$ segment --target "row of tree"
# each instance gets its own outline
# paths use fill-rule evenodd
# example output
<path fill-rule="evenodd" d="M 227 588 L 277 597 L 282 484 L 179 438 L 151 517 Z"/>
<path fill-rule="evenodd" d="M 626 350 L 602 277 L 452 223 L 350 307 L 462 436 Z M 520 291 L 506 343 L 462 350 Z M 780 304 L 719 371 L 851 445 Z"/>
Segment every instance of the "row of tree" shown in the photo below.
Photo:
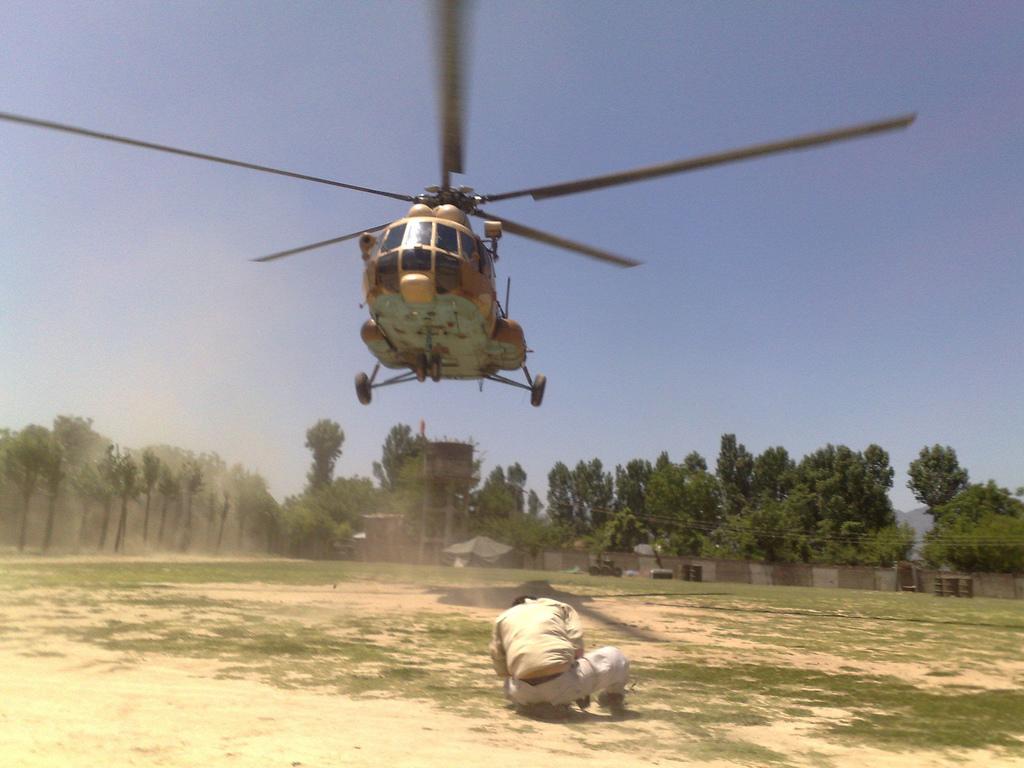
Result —
<path fill-rule="evenodd" d="M 1024 503 L 992 482 L 974 486 L 951 446 L 924 447 L 908 469 L 908 485 L 935 520 L 932 530 L 921 543 L 908 523 L 898 523 L 889 496 L 896 475 L 887 452 L 873 443 L 862 451 L 829 444 L 795 461 L 784 447 L 772 447 L 755 456 L 730 433 L 723 436 L 713 472 L 702 455 L 693 451 L 676 464 L 664 452 L 653 461 L 637 458 L 608 471 L 597 457 L 571 467 L 559 461 L 549 472 L 546 511 L 519 463 L 495 467 L 460 499 L 466 533 L 485 533 L 534 555 L 546 548 L 584 546 L 595 552 L 629 549 L 646 542 L 662 553 L 791 562 L 888 565 L 908 558 L 918 543 L 930 565 L 974 570 L 1024 571 Z M 426 441 L 405 424 L 393 427 L 384 442 L 381 461 L 374 464 L 376 487 L 366 478 L 331 479 L 333 464 L 318 463 L 318 445 L 328 435 L 326 456 L 339 456 L 344 437 L 339 425 L 322 421 L 306 435 L 315 460 L 306 492 L 285 502 L 285 509 L 302 510 L 308 536 L 306 549 L 359 528 L 361 511 L 405 514 L 409 533 L 415 535 L 423 525 L 423 452 Z"/>
<path fill-rule="evenodd" d="M 422 533 L 424 497 L 430 493 L 423 476 L 426 439 L 404 424 L 395 425 L 385 438 L 371 478 L 333 476 L 346 439 L 340 424 L 324 418 L 308 429 L 305 444 L 313 456 L 304 491 L 277 504 L 261 475 L 236 464 L 229 468 L 216 453 L 196 453 L 169 446 L 152 446 L 135 455 L 93 431 L 91 419 L 58 415 L 51 429 L 32 425 L 16 433 L 0 430 L 0 535 L 19 548 L 125 551 L 128 539 L 133 550 L 161 548 L 186 552 L 263 551 L 310 557 L 333 557 L 361 530 L 365 514 L 404 514 L 410 534 Z M 665 451 L 653 461 L 637 458 L 608 471 L 597 457 L 571 467 L 559 461 L 549 471 L 546 510 L 519 463 L 494 467 L 484 479 L 477 473 L 469 488 L 459 490 L 460 526 L 463 533 L 487 533 L 532 554 L 553 547 L 584 546 L 594 551 L 627 550 L 646 542 L 660 553 L 758 559 L 773 562 L 809 562 L 889 565 L 907 558 L 917 542 L 910 526 L 898 523 L 888 495 L 895 477 L 887 452 L 873 443 L 862 451 L 829 444 L 795 461 L 782 446 L 754 455 L 730 433 L 722 436 L 714 472 L 696 451 L 674 463 Z M 1024 571 L 1024 503 L 996 483 L 971 484 L 952 447 L 924 447 L 908 469 L 908 485 L 935 520 L 921 551 L 931 565 L 981 571 Z"/>
<path fill-rule="evenodd" d="M 168 445 L 150 446 L 136 455 L 93 430 L 91 419 L 63 414 L 55 418 L 51 429 L 32 424 L 17 432 L 0 430 L 0 537 L 23 551 L 27 545 L 45 552 L 56 546 L 65 551 L 102 551 L 125 552 L 131 536 L 133 548 L 218 552 L 223 549 L 274 548 L 279 521 L 278 507 L 261 476 L 238 465 L 229 468 L 216 453 L 195 453 Z M 225 531 L 231 528 L 235 537 L 228 548 Z"/>
<path fill-rule="evenodd" d="M 597 458 L 570 468 L 559 462 L 549 473 L 548 516 L 580 536 L 588 537 L 595 548 L 626 549 L 648 540 L 667 553 L 757 559 L 772 562 L 809 562 L 886 565 L 908 558 L 916 542 L 913 528 L 898 521 L 888 496 L 895 474 L 886 451 L 874 444 L 861 451 L 829 444 L 795 461 L 783 447 L 771 447 L 755 457 L 731 433 L 723 435 L 713 474 L 702 456 L 693 452 L 676 464 L 664 452 L 654 463 L 638 458 L 607 473 Z M 951 447 L 937 445 L 923 448 L 908 470 L 908 485 L 935 520 L 924 541 L 923 556 L 932 565 L 977 570 L 1024 571 L 1024 503 L 992 482 L 973 486 Z"/>

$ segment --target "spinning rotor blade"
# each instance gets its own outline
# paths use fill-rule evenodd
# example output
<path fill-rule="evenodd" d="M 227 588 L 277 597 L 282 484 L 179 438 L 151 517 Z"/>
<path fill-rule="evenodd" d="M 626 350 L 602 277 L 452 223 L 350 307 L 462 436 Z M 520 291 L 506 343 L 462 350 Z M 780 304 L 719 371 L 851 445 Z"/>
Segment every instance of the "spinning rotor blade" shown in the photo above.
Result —
<path fill-rule="evenodd" d="M 765 155 L 806 148 L 833 142 L 851 139 L 909 126 L 916 117 L 916 113 L 904 116 L 766 143 L 739 149 L 685 159 L 606 175 L 494 195 L 485 196 L 484 200 L 490 202 L 528 195 L 538 200 L 546 198 L 577 193 L 611 186 L 631 183 L 667 175 L 700 169 Z"/>
<path fill-rule="evenodd" d="M 81 135 L 89 137 L 168 153 L 290 177 L 411 202 L 413 197 L 403 194 L 393 193 L 331 180 L 220 157 L 115 135 L 98 132 L 78 127 L 7 113 L 0 112 L 0 120 Z"/>
<path fill-rule="evenodd" d="M 437 10 L 437 59 L 439 82 L 439 98 L 441 122 L 441 154 L 442 188 L 450 188 L 451 173 L 463 173 L 463 68 L 462 61 L 464 13 L 461 0 L 439 0 Z"/>
<path fill-rule="evenodd" d="M 512 221 L 508 219 L 478 210 L 473 215 L 483 218 L 501 222 L 504 231 L 588 256 L 592 258 L 624 267 L 632 267 L 641 264 L 642 262 L 624 257 L 583 244 L 524 225 Z"/>
<path fill-rule="evenodd" d="M 358 237 L 363 234 L 380 230 L 387 227 L 390 222 L 368 229 L 364 229 L 335 238 L 272 254 L 250 260 L 257 262 L 266 262 L 303 252 L 338 243 Z"/>

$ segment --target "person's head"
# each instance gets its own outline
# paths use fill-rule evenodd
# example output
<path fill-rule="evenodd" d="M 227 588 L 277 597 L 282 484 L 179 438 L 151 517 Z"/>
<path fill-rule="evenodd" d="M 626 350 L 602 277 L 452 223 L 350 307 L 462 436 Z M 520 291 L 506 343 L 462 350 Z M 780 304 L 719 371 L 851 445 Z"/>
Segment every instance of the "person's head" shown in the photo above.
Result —
<path fill-rule="evenodd" d="M 517 606 L 522 604 L 528 600 L 536 600 L 538 597 L 531 595 L 520 595 L 514 599 L 512 603 L 512 607 Z"/>

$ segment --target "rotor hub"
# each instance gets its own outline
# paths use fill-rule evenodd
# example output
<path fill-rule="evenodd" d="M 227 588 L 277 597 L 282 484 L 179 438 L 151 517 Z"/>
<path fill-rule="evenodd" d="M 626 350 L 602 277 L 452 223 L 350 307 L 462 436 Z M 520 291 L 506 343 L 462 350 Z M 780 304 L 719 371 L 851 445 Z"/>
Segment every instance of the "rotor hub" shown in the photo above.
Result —
<path fill-rule="evenodd" d="M 458 188 L 430 186 L 423 193 L 415 197 L 415 202 L 424 204 L 434 208 L 443 205 L 452 205 L 458 208 L 466 214 L 472 214 L 476 212 L 479 206 L 485 199 L 481 196 L 476 194 L 472 188 L 464 186 Z"/>

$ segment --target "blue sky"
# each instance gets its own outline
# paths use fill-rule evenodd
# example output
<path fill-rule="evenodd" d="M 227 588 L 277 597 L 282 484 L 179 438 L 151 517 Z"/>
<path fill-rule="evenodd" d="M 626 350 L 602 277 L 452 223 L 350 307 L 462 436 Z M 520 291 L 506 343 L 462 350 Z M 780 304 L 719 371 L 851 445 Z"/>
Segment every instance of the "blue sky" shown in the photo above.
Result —
<path fill-rule="evenodd" d="M 1 123 L 0 424 L 16 428 L 66 412 L 92 416 L 99 430 L 133 448 L 160 441 L 218 453 L 263 471 L 278 496 L 300 490 L 308 462 L 303 431 L 322 416 L 339 421 L 348 435 L 338 472 L 367 475 L 390 426 L 424 419 L 431 437 L 473 438 L 484 448 L 486 467 L 519 461 L 543 497 L 550 465 L 598 456 L 608 466 L 667 450 L 677 460 L 696 448 L 713 462 L 721 433 L 734 432 L 754 453 L 780 443 L 797 457 L 829 442 L 886 447 L 898 472 L 892 498 L 899 509 L 917 506 L 905 486 L 907 465 L 925 443 L 951 444 L 974 479 L 1024 485 L 1024 246 L 1024 5 L 1017 3 L 478 2 L 471 17 L 466 173 L 457 180 L 487 194 L 587 176 L 916 111 L 915 126 L 884 136 L 549 201 L 515 200 L 490 206 L 513 219 L 644 260 L 641 268 L 620 270 L 509 236 L 501 243 L 501 278 L 512 275 L 512 314 L 526 330 L 532 371 L 549 376 L 545 405 L 533 410 L 526 393 L 489 384 L 426 383 L 379 391 L 369 409 L 356 403 L 351 379 L 374 362 L 357 335 L 362 319 L 358 247 L 348 244 L 258 266 L 248 258 L 382 223 L 404 214 L 398 201 Z M 408 194 L 440 180 L 430 4 L 416 3 L 5 2 L 0 12 L 0 109 Z"/>

